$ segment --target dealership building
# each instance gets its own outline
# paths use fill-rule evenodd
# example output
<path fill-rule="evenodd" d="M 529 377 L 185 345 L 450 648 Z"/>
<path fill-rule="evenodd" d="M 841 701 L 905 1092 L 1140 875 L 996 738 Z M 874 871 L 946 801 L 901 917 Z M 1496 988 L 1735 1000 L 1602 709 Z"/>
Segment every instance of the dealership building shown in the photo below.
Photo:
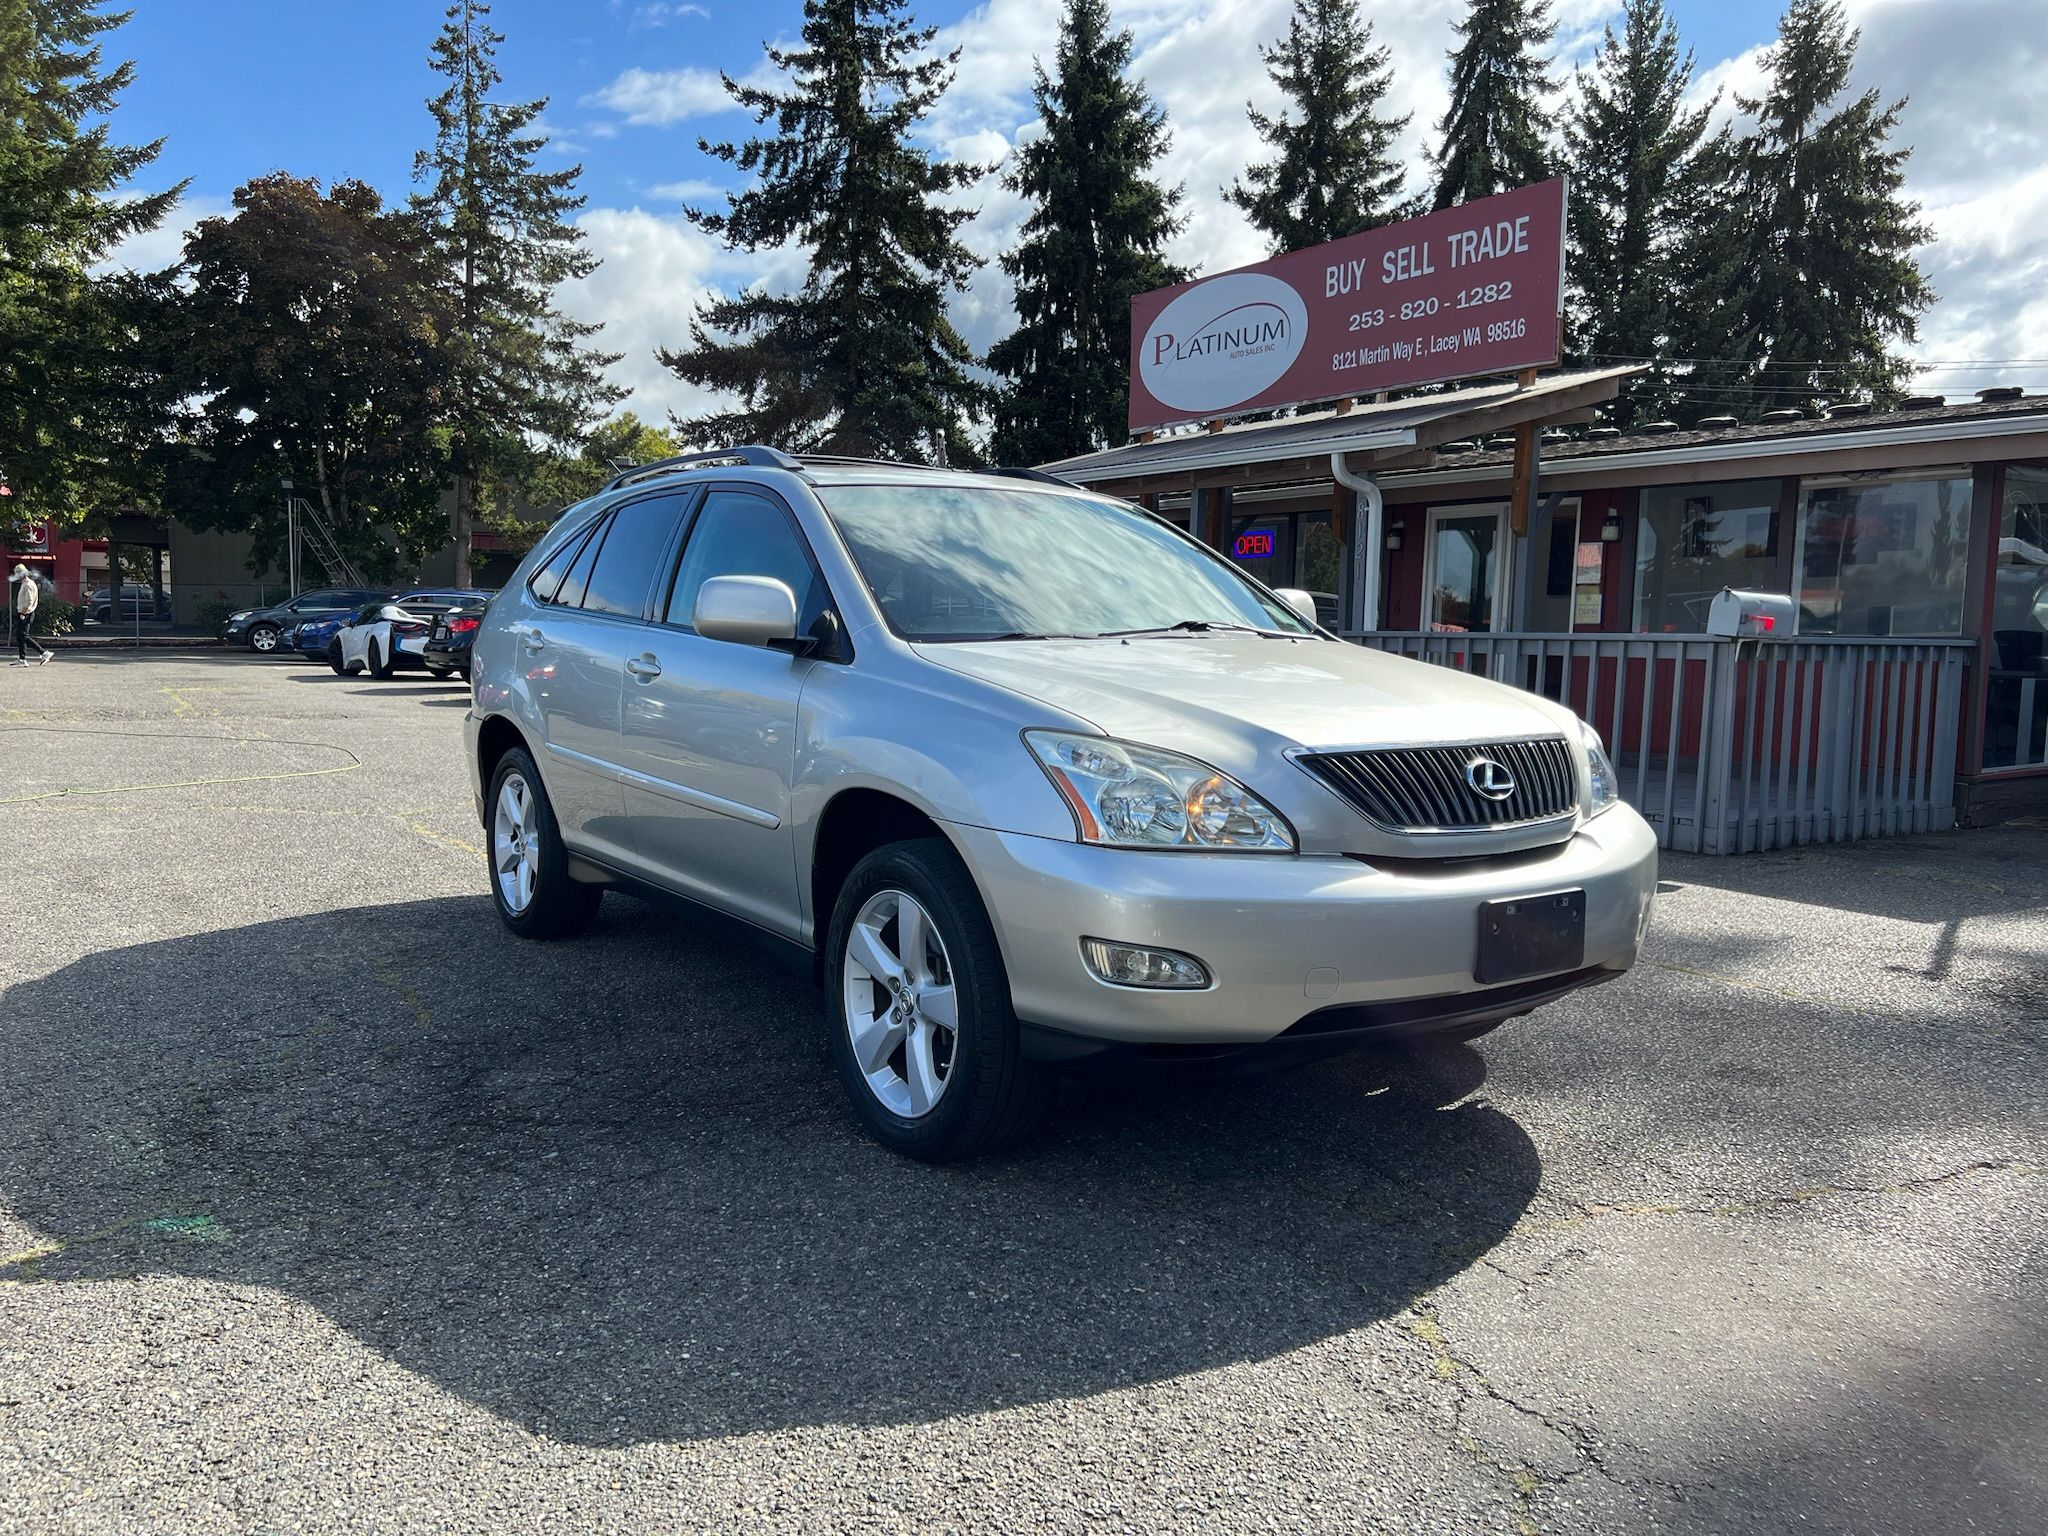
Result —
<path fill-rule="evenodd" d="M 1088 486 L 1139 500 L 1192 530 L 1271 585 L 1307 587 L 1330 625 L 1350 639 L 1528 687 L 1568 703 L 1608 737 L 1628 795 L 1672 847 L 1724 851 L 1928 830 L 2048 809 L 2048 398 L 1995 390 L 1962 402 L 1922 396 L 1882 415 L 1849 408 L 1818 419 L 1707 420 L 1686 431 L 1656 424 L 1629 435 L 1583 420 L 1617 384 L 1614 372 L 1571 373 L 1163 437 L 1046 466 Z M 1708 604 L 1723 588 L 1791 594 L 1792 622 L 1764 640 L 1708 636 Z M 1514 431 L 1532 422 L 1537 446 L 1525 518 L 1516 528 Z"/>
<path fill-rule="evenodd" d="M 1567 704 L 1603 732 L 1629 798 L 1671 847 L 1720 853 L 1983 824 L 2048 807 L 2048 398 L 1997 388 L 1963 400 L 1920 395 L 1883 414 L 1849 404 L 1817 417 L 1786 409 L 1745 425 L 1726 417 L 1618 431 L 1600 420 L 1630 369 L 1555 371 L 1563 188 L 1553 183 L 1333 244 L 1140 298 L 1133 307 L 1132 442 L 1044 466 L 1064 478 L 1138 501 L 1184 526 L 1270 585 L 1309 589 L 1329 627 L 1355 641 L 1531 689 Z M 1710 607 L 1723 590 L 1788 596 L 1738 637 L 1710 633 Z M 1510 265 L 1448 271 L 1474 223 L 1500 232 Z M 1508 377 L 1389 399 L 1393 388 L 1505 362 Z M 1504 317 L 1497 289 L 1539 299 L 1523 316 L 1532 344 L 1506 320 L 1477 330 L 1461 310 Z M 1390 350 L 1350 345 L 1359 333 L 1406 336 Z M 1376 388 L 1330 399 L 1331 383 L 1349 378 Z"/>

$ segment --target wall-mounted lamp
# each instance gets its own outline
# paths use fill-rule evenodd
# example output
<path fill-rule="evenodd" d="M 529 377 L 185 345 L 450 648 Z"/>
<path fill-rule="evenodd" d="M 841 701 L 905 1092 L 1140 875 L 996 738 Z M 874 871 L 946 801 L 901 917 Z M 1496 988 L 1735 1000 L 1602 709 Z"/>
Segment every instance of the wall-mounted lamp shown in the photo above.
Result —
<path fill-rule="evenodd" d="M 1621 536 L 1622 526 L 1618 510 L 1610 508 L 1603 517 L 1599 536 L 1603 542 L 1618 542 Z"/>
<path fill-rule="evenodd" d="M 1388 525 L 1384 541 L 1385 547 L 1389 552 L 1398 551 L 1402 548 L 1404 524 L 1398 519 Z"/>

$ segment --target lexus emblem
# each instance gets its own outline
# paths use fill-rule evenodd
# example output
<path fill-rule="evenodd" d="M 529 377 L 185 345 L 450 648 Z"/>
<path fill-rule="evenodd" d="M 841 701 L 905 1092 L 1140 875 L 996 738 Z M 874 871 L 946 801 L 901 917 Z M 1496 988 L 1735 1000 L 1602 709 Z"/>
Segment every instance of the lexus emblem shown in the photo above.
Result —
<path fill-rule="evenodd" d="M 1497 760 L 1484 756 L 1472 758 L 1465 768 L 1465 779 L 1471 789 L 1486 800 L 1497 802 L 1505 801 L 1515 792 L 1516 782 L 1511 772 Z"/>

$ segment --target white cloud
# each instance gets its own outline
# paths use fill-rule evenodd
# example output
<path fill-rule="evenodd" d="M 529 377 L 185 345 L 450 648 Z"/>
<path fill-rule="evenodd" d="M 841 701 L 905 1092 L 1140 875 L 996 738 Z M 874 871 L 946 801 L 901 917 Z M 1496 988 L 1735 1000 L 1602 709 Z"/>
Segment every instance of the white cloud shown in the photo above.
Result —
<path fill-rule="evenodd" d="M 647 195 L 655 200 L 692 203 L 723 198 L 726 189 L 714 182 L 702 179 L 685 179 L 653 186 L 647 189 Z"/>
<path fill-rule="evenodd" d="M 184 241 L 192 229 L 204 218 L 230 215 L 235 211 L 229 199 L 187 195 L 177 203 L 154 229 L 133 234 L 116 245 L 95 269 L 102 272 L 121 270 L 140 272 L 160 271 L 182 259 Z"/>
<path fill-rule="evenodd" d="M 611 370 L 611 380 L 630 392 L 621 406 L 659 425 L 671 410 L 686 414 L 712 403 L 709 394 L 684 384 L 657 361 L 656 349 L 687 345 L 691 321 L 702 301 L 717 294 L 763 285 L 779 290 L 801 282 L 805 266 L 802 252 L 778 249 L 751 256 L 731 254 L 684 218 L 633 209 L 590 209 L 577 222 L 585 234 L 588 251 L 602 262 L 590 276 L 564 286 L 558 297 L 563 310 L 577 319 L 605 326 L 593 345 L 624 354 Z"/>
<path fill-rule="evenodd" d="M 606 108 L 621 115 L 630 123 L 642 126 L 662 126 L 693 117 L 724 111 L 734 105 L 717 71 L 689 67 L 655 71 L 632 66 L 601 90 L 583 98 L 581 105 Z"/>
<path fill-rule="evenodd" d="M 629 31 L 649 30 L 665 27 L 672 22 L 692 17 L 708 20 L 712 12 L 703 5 L 691 3 L 668 3 L 664 0 L 635 6 L 629 19 Z"/>

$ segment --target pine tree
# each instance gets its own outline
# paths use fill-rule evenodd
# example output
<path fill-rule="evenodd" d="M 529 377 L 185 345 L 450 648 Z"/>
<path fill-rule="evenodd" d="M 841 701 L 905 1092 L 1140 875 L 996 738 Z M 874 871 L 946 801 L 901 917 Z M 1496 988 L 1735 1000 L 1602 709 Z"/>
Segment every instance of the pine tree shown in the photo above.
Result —
<path fill-rule="evenodd" d="M 1440 209 L 1548 178 L 1553 168 L 1546 140 L 1549 125 L 1541 100 L 1551 87 L 1545 50 L 1555 34 L 1547 0 L 1471 0 L 1471 9 L 1458 29 L 1462 42 L 1451 54 L 1450 104 L 1439 126 L 1442 147 L 1437 157 L 1438 180 L 1433 206 Z"/>
<path fill-rule="evenodd" d="M 1767 59 L 1768 84 L 1761 99 L 1736 98 L 1755 128 L 1725 148 L 1725 184 L 1707 206 L 1720 212 L 1711 224 L 1701 272 L 1717 301 L 1706 311 L 1693 344 L 1698 355 L 1739 360 L 1713 384 L 1721 407 L 1751 411 L 1788 406 L 1816 408 L 1828 399 L 1894 399 L 1911 366 L 1889 347 L 1917 337 L 1917 317 L 1935 297 L 1913 253 L 1932 233 L 1902 189 L 1910 146 L 1892 146 L 1905 99 L 1886 105 L 1875 89 L 1835 108 L 1847 86 L 1860 34 L 1848 26 L 1838 0 L 1792 0 Z"/>
<path fill-rule="evenodd" d="M 690 385 L 738 398 L 738 404 L 675 420 L 684 441 L 709 447 L 757 440 L 790 449 L 923 460 L 936 452 L 972 456 L 963 425 L 983 394 L 969 373 L 973 355 L 946 315 L 947 294 L 961 291 L 978 262 L 957 239 L 974 210 L 946 201 L 987 168 L 935 161 L 909 137 L 950 84 L 956 54 L 929 53 L 936 28 L 917 28 L 904 13 L 904 0 L 807 0 L 799 49 L 768 49 L 769 62 L 795 82 L 788 91 L 724 81 L 734 101 L 774 129 L 739 143 L 700 142 L 700 149 L 758 178 L 753 187 L 729 197 L 726 212 L 689 208 L 689 218 L 733 249 L 750 253 L 791 243 L 808 248 L 809 274 L 794 293 L 749 292 L 704 303 L 692 322 L 689 346 L 660 352 L 661 361 Z"/>
<path fill-rule="evenodd" d="M 133 77 L 133 64 L 105 65 L 100 40 L 130 15 L 103 11 L 99 0 L 0 0 L 0 475 L 13 493 L 0 509 L 15 518 L 70 522 L 96 501 L 121 494 L 166 405 L 140 376 L 135 353 L 154 299 L 148 285 L 126 275 L 94 276 L 90 270 L 125 236 L 156 227 L 185 186 L 150 195 L 123 197 L 121 189 L 157 158 L 162 141 L 132 146 L 114 143 L 108 119 Z"/>
<path fill-rule="evenodd" d="M 434 145 L 416 156 L 414 178 L 425 185 L 411 207 L 433 234 L 450 320 L 447 342 L 451 381 L 447 424 L 455 489 L 451 521 L 457 584 L 470 582 L 472 530 L 480 499 L 529 467 L 535 444 L 575 444 L 625 393 L 605 381 L 605 370 L 618 358 L 583 345 L 602 328 L 572 320 L 555 307 L 558 286 L 588 275 L 598 266 L 569 218 L 585 201 L 574 189 L 582 167 L 544 173 L 535 166 L 547 139 L 533 129 L 547 99 L 507 104 L 491 99 L 502 80 L 493 60 L 503 35 L 490 28 L 485 0 L 454 0 L 431 53 L 431 67 L 450 83 L 427 104 L 436 128 Z"/>
<path fill-rule="evenodd" d="M 1129 31 L 1111 32 L 1106 0 L 1070 0 L 1055 56 L 1055 76 L 1037 67 L 1034 97 L 1043 133 L 1022 145 L 1005 184 L 1032 203 L 1017 246 L 1000 259 L 1015 286 L 1019 328 L 990 350 L 989 367 L 1008 381 L 996 400 L 991 448 L 998 462 L 1035 464 L 1121 441 L 1126 437 L 1131 298 L 1182 279 L 1186 275 L 1166 262 L 1161 251 L 1183 222 L 1175 212 L 1182 192 L 1161 188 L 1151 171 L 1170 143 L 1163 112 L 1140 84 L 1125 77 L 1133 44 Z"/>
<path fill-rule="evenodd" d="M 1684 280 L 1692 258 L 1689 244 L 1702 184 L 1702 151 L 1709 109 L 1688 110 L 1682 105 L 1694 74 L 1693 55 L 1680 50 L 1678 35 L 1660 0 L 1626 0 L 1620 33 L 1609 27 L 1598 55 L 1575 79 L 1575 104 L 1564 119 L 1563 136 L 1571 174 L 1570 239 L 1571 325 L 1576 353 L 1597 362 L 1655 358 L 1651 374 L 1626 381 L 1615 413 L 1623 423 L 1668 409 L 1676 386 L 1668 360 L 1675 349 L 1674 332 L 1691 297 Z"/>
<path fill-rule="evenodd" d="M 1406 217 L 1418 210 L 1403 199 L 1405 171 L 1393 147 L 1411 119 L 1385 111 L 1391 83 L 1391 52 L 1373 45 L 1372 24 L 1361 16 L 1357 0 L 1296 0 L 1286 39 L 1260 52 L 1271 77 L 1294 108 L 1275 117 L 1247 107 L 1254 130 L 1274 152 L 1273 159 L 1254 166 L 1223 195 L 1269 237 L 1275 254 L 1322 243 Z"/>

